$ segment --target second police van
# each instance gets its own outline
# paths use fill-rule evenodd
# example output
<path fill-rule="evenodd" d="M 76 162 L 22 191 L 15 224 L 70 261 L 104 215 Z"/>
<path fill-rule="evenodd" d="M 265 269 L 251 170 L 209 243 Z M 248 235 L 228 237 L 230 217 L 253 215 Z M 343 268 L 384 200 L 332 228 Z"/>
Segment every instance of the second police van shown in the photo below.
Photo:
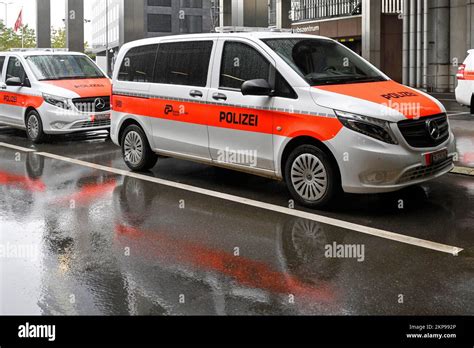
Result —
<path fill-rule="evenodd" d="M 110 105 L 111 81 L 99 67 L 87 56 L 81 53 L 69 52 L 61 50 L 38 50 L 23 49 L 16 51 L 0 53 L 0 123 L 25 130 L 29 139 L 36 143 L 41 143 L 50 135 L 73 133 L 89 131 L 106 130 L 110 129 Z"/>
<path fill-rule="evenodd" d="M 316 208 L 326 206 L 341 190 L 351 193 L 377 193 L 394 191 L 438 177 L 452 170 L 455 153 L 455 141 L 448 122 L 446 111 L 439 101 L 424 93 L 396 83 L 355 53 L 332 39 L 301 34 L 265 32 L 186 35 L 145 39 L 124 45 L 118 56 L 113 78 L 111 138 L 122 150 L 125 162 L 131 170 L 140 171 L 152 168 L 157 162 L 158 154 L 205 163 L 285 181 L 293 198 L 303 205 Z"/>

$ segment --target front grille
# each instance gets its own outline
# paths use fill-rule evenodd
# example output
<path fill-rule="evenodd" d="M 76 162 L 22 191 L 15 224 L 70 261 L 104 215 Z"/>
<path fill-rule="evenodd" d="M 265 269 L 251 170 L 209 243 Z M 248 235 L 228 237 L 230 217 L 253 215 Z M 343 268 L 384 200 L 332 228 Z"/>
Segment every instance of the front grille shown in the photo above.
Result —
<path fill-rule="evenodd" d="M 105 127 L 110 126 L 111 122 L 110 119 L 108 120 L 104 120 L 88 121 L 80 122 L 76 124 L 71 127 L 73 129 L 78 129 L 96 127 Z"/>
<path fill-rule="evenodd" d="M 447 169 L 453 165 L 453 158 L 448 158 L 448 159 L 435 165 L 429 166 L 420 166 L 412 169 L 408 171 L 399 179 L 398 184 L 402 184 L 415 181 L 426 179 L 431 177 Z"/>
<path fill-rule="evenodd" d="M 80 111 L 88 113 L 101 112 L 109 111 L 111 109 L 110 100 L 110 96 L 104 97 L 79 98 L 73 99 L 74 106 Z"/>
<path fill-rule="evenodd" d="M 449 126 L 446 113 L 429 117 L 425 117 L 415 120 L 408 120 L 399 122 L 398 126 L 403 136 L 409 145 L 416 148 L 426 148 L 435 147 L 445 142 L 449 137 Z M 428 129 L 427 122 L 437 125 L 439 132 L 439 138 L 435 139 L 431 136 Z"/>

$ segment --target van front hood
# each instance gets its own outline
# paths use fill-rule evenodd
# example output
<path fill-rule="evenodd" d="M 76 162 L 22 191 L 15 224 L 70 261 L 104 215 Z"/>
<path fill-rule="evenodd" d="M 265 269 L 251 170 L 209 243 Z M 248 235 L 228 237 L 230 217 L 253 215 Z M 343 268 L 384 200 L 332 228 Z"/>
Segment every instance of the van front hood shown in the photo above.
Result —
<path fill-rule="evenodd" d="M 434 98 L 423 92 L 407 87 L 396 82 L 390 80 L 388 81 L 362 83 L 319 86 L 314 87 L 313 92 L 313 97 L 316 103 L 321 106 L 333 109 L 372 117 L 389 121 L 396 122 L 406 119 L 413 119 L 430 116 L 446 112 L 441 103 Z"/>
<path fill-rule="evenodd" d="M 82 79 L 66 80 L 62 80 L 40 81 L 42 82 L 67 91 L 69 91 L 64 94 L 67 95 L 71 92 L 75 93 L 77 98 L 99 97 L 110 96 L 111 94 L 111 81 L 107 78 L 102 78 L 100 79 Z"/>

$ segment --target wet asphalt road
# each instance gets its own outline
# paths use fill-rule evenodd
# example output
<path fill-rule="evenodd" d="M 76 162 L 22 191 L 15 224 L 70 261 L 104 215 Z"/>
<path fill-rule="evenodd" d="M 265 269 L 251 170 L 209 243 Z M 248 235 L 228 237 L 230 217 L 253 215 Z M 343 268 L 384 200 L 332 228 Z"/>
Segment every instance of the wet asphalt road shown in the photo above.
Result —
<path fill-rule="evenodd" d="M 317 212 L 295 207 L 300 210 L 464 249 L 458 256 L 360 233 L 356 231 L 178 189 L 139 179 L 0 146 L 0 252 L 0 314 L 132 315 L 197 314 L 266 314 L 373 315 L 378 314 L 429 315 L 474 314 L 474 177 L 450 174 L 434 181 L 395 193 L 371 196 L 345 195 L 334 210 Z M 174 159 L 162 158 L 149 176 L 282 206 L 288 206 L 289 195 L 283 184 L 266 179 Z M 61 137 L 50 144 L 34 146 L 27 141 L 23 132 L 1 127 L 0 142 L 120 169 L 126 169 L 119 150 L 101 133 Z M 458 136 L 459 165 L 474 166 L 469 154 L 474 152 L 474 116 L 456 114 L 467 111 L 446 100 L 451 115 L 452 126 Z M 332 244 L 364 247 L 362 257 L 347 258 L 325 257 L 325 247 Z"/>

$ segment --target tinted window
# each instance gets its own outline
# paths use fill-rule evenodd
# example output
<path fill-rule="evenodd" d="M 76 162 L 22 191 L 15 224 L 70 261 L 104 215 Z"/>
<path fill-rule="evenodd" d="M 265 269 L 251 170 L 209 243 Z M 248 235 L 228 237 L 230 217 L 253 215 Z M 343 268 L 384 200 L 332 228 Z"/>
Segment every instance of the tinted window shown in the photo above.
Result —
<path fill-rule="evenodd" d="M 171 7 L 171 0 L 148 0 L 148 6 L 158 6 L 167 7 Z"/>
<path fill-rule="evenodd" d="M 22 81 L 26 78 L 26 74 L 24 69 L 23 66 L 18 58 L 14 57 L 10 57 L 9 61 L 8 62 L 6 79 L 8 79 L 14 77 L 18 77 Z"/>
<path fill-rule="evenodd" d="M 243 82 L 254 79 L 263 79 L 268 80 L 269 78 L 270 64 L 260 53 L 253 48 L 245 44 L 237 42 L 226 42 L 224 49 L 221 68 L 220 87 L 240 89 L 243 83 Z"/>
<path fill-rule="evenodd" d="M 275 91 L 274 96 L 279 97 L 287 98 L 296 99 L 298 98 L 296 93 L 286 80 L 283 77 L 279 72 L 276 73 L 275 86 Z"/>
<path fill-rule="evenodd" d="M 119 72 L 119 80 L 125 81 L 142 82 L 152 82 L 153 78 L 153 67 L 155 62 L 156 52 L 159 45 L 149 45 L 133 48 L 126 53 Z"/>
<path fill-rule="evenodd" d="M 202 31 L 202 16 L 190 15 L 186 15 L 183 20 L 180 20 L 180 33 L 201 33 Z"/>
<path fill-rule="evenodd" d="M 171 21 L 171 15 L 161 14 L 148 14 L 148 32 L 171 32 L 172 28 Z"/>
<path fill-rule="evenodd" d="M 212 41 L 196 41 L 194 42 L 181 42 L 160 44 L 157 59 L 157 65 L 155 69 L 155 82 L 159 83 L 181 85 L 185 85 L 202 87 L 206 86 L 211 53 L 213 44 Z"/>
<path fill-rule="evenodd" d="M 2 56 L 0 58 L 0 77 L 1 77 L 3 73 L 3 69 L 5 61 L 5 58 L 6 57 Z"/>
<path fill-rule="evenodd" d="M 180 0 L 180 7 L 183 8 L 202 8 L 202 0 Z"/>

